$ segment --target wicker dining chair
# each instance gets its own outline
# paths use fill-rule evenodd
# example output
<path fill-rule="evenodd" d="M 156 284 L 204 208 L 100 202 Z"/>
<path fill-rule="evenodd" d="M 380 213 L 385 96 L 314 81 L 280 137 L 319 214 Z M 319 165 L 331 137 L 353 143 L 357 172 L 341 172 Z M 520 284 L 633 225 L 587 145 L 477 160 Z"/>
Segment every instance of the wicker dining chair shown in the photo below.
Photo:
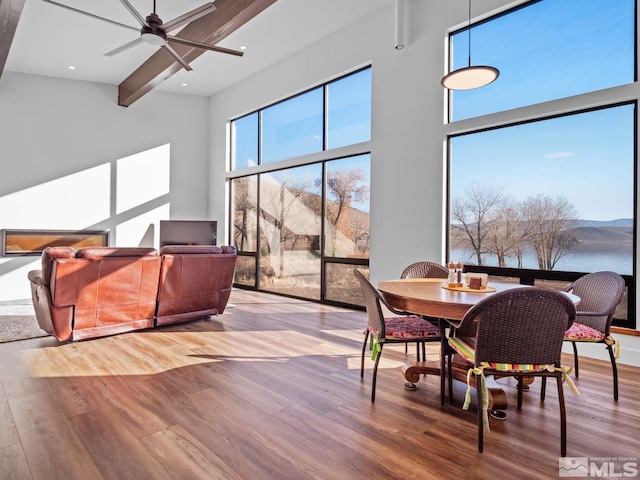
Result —
<path fill-rule="evenodd" d="M 522 387 L 524 377 L 555 377 L 557 382 L 561 429 L 561 455 L 566 456 L 566 416 L 563 389 L 563 380 L 567 380 L 566 370 L 561 367 L 561 353 L 565 332 L 572 324 L 576 315 L 575 306 L 566 294 L 544 287 L 522 287 L 496 293 L 481 300 L 470 309 L 460 322 L 450 321 L 454 329 L 449 339 L 450 346 L 470 364 L 468 379 L 475 376 L 476 384 L 478 443 L 478 451 L 483 452 L 483 431 L 489 428 L 488 411 L 488 395 L 485 382 L 486 375 L 512 376 L 517 378 L 517 410 L 522 408 Z M 470 399 L 470 389 L 465 398 L 464 409 L 468 408 Z M 451 373 L 451 357 L 448 358 L 448 368 Z M 569 383 L 576 394 L 575 388 L 569 379 Z"/>
<path fill-rule="evenodd" d="M 371 335 L 372 360 L 375 360 L 372 381 L 371 402 L 375 403 L 375 396 L 377 371 L 384 344 L 412 342 L 412 343 L 433 342 L 441 342 L 440 329 L 436 326 L 419 316 L 396 310 L 388 304 L 380 293 L 359 270 L 354 269 L 354 273 L 360 284 L 365 303 L 367 315 L 367 326 L 364 332 L 364 340 L 362 348 L 360 377 L 364 379 L 364 362 L 366 346 Z M 398 316 L 387 319 L 383 316 L 381 304 Z"/>
<path fill-rule="evenodd" d="M 574 374 L 577 379 L 579 375 L 579 358 L 576 345 L 578 342 L 603 343 L 608 351 L 612 367 L 614 400 L 618 402 L 618 377 L 616 359 L 619 354 L 619 344 L 611 337 L 610 329 L 614 314 L 625 293 L 625 281 L 619 274 L 609 271 L 600 271 L 585 275 L 567 286 L 565 290 L 579 296 L 581 300 L 579 304 L 575 323 L 566 331 L 565 340 L 572 342 L 574 357 Z"/>
<path fill-rule="evenodd" d="M 428 261 L 420 261 L 411 264 L 404 269 L 400 278 L 440 278 L 447 279 L 449 271 L 447 267 L 437 263 Z"/>
<path fill-rule="evenodd" d="M 427 261 L 418 261 L 406 267 L 401 274 L 400 279 L 427 278 L 438 278 L 447 279 L 449 271 L 447 267 L 435 262 Z M 426 354 L 425 343 L 417 344 L 417 361 L 420 362 L 420 345 L 422 348 L 422 360 L 426 362 Z M 439 321 L 437 318 L 422 316 L 427 320 L 437 325 Z M 407 344 L 405 344 L 405 353 L 407 353 Z"/>

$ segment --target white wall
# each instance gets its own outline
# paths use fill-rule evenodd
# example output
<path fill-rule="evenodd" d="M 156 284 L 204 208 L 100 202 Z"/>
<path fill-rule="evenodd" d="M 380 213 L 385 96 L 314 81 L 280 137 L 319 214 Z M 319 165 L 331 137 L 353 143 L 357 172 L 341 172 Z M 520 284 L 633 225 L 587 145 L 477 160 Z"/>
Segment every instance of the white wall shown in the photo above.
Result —
<path fill-rule="evenodd" d="M 158 220 L 172 218 L 207 219 L 208 185 L 208 98 L 152 92 L 128 108 L 117 106 L 117 87 L 108 85 L 5 72 L 0 80 L 0 140 L 3 148 L 0 163 L 0 229 L 110 229 L 112 245 L 141 246 L 157 246 Z M 26 272 L 39 266 L 39 257 L 0 257 L 0 302 L 31 298 Z"/>
<path fill-rule="evenodd" d="M 225 216 L 226 128 L 229 119 L 250 112 L 369 63 L 372 63 L 372 88 L 371 257 L 371 277 L 374 284 L 384 279 L 398 278 L 404 266 L 414 261 L 427 259 L 444 262 L 444 192 L 445 176 L 444 143 L 446 134 L 472 128 L 476 119 L 445 126 L 444 100 L 445 93 L 439 82 L 445 69 L 444 45 L 447 29 L 467 23 L 466 0 L 451 0 L 444 9 L 435 2 L 408 0 L 407 5 L 408 19 L 406 48 L 401 51 L 394 50 L 394 11 L 393 3 L 362 20 L 345 28 L 212 98 L 210 103 L 211 165 L 210 177 L 212 188 L 210 211 L 217 219 Z M 610 91 L 587 94 L 587 99 L 576 97 L 568 98 L 561 108 L 572 109 L 575 102 L 591 105 L 639 97 L 638 84 Z M 640 337 L 624 337 L 621 363 L 640 364 Z M 492 123 L 499 124 L 522 115 L 521 109 L 488 117 Z M 502 0 L 488 0 L 474 6 L 474 12 L 482 7 L 488 11 L 507 7 Z M 527 113 L 535 117 L 538 107 L 534 106 Z"/>

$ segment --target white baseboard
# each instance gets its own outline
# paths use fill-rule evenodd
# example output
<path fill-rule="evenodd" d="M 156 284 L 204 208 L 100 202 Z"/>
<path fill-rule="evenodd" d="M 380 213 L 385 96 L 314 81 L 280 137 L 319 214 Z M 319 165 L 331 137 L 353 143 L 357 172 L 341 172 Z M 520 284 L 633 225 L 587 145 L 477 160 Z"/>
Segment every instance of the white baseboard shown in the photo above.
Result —
<path fill-rule="evenodd" d="M 615 333 L 613 337 L 620 342 L 620 358 L 616 360 L 618 364 L 623 364 L 633 366 L 640 367 L 640 337 Z M 578 352 L 580 356 L 602 360 L 609 361 L 609 354 L 604 344 L 591 344 L 584 342 L 578 344 Z M 563 346 L 563 352 L 568 353 L 573 353 L 571 344 L 568 341 Z"/>

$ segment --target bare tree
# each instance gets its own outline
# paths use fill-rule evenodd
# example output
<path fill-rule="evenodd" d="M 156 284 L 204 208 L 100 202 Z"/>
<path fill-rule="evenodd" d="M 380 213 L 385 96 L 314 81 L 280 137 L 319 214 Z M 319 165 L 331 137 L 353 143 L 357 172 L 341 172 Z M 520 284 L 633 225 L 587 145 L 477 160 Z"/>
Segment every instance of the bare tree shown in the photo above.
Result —
<path fill-rule="evenodd" d="M 575 227 L 578 214 L 574 207 L 565 197 L 559 196 L 554 198 L 540 194 L 527 198 L 522 205 L 522 215 L 530 227 L 528 239 L 536 254 L 539 270 L 552 270 L 560 259 L 575 249 L 578 241 L 566 232 Z"/>
<path fill-rule="evenodd" d="M 527 223 L 523 221 L 521 210 L 518 204 L 514 202 L 511 198 L 504 197 L 502 203 L 496 207 L 495 216 L 489 225 L 488 232 L 485 243 L 488 252 L 496 255 L 499 267 L 506 267 L 506 259 L 510 257 L 516 258 L 518 262 L 518 267 L 522 268 L 523 255 L 525 244 L 525 240 L 528 233 Z"/>
<path fill-rule="evenodd" d="M 457 229 L 466 234 L 476 257 L 477 265 L 483 265 L 482 254 L 488 252 L 487 237 L 491 231 L 491 226 L 498 216 L 500 206 L 504 204 L 506 198 L 503 192 L 503 188 L 495 185 L 487 185 L 475 183 L 465 189 L 464 197 L 454 199 L 451 210 L 451 217 L 452 229 Z"/>
<path fill-rule="evenodd" d="M 255 204 L 250 194 L 250 187 L 251 177 L 238 178 L 233 180 L 233 191 L 234 225 L 235 229 L 234 234 L 237 249 L 241 251 L 252 247 L 252 236 L 250 231 L 249 216 L 249 212 L 255 208 Z"/>
<path fill-rule="evenodd" d="M 331 245 L 327 245 L 327 251 L 335 254 L 337 232 L 341 231 L 355 241 L 357 232 L 351 224 L 349 216 L 352 202 L 360 202 L 366 200 L 369 195 L 369 187 L 366 181 L 367 177 L 363 169 L 336 169 L 338 170 L 327 170 L 326 182 L 328 191 L 327 198 L 331 198 L 331 201 L 327 201 L 326 210 L 326 216 L 332 227 L 331 234 Z M 316 186 L 321 187 L 321 179 L 316 179 Z"/>

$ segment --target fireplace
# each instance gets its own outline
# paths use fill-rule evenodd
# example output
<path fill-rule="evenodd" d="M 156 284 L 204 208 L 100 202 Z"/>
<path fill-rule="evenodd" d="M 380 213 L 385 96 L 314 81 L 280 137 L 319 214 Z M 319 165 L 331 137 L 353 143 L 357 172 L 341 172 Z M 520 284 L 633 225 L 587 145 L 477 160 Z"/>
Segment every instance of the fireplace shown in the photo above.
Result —
<path fill-rule="evenodd" d="M 40 255 L 44 249 L 49 246 L 68 246 L 76 248 L 98 246 L 108 246 L 109 242 L 109 230 L 2 230 L 2 256 L 13 256 Z"/>

